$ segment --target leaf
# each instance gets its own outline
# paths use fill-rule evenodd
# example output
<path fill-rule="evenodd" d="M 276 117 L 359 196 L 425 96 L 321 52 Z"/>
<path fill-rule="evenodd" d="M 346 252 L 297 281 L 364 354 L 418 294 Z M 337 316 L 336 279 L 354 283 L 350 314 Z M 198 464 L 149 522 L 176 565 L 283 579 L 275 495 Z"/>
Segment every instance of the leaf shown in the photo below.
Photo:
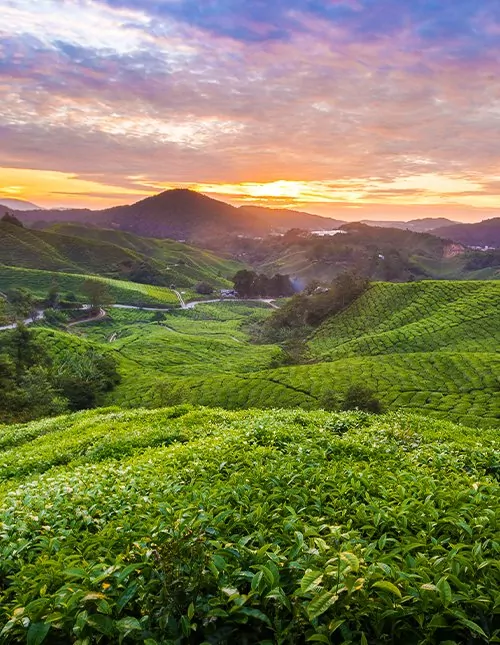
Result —
<path fill-rule="evenodd" d="M 310 591 L 317 591 L 320 587 L 318 586 L 322 583 L 323 576 L 322 572 L 317 570 L 307 570 L 304 575 L 301 581 L 300 586 L 302 593 L 306 593 Z"/>
<path fill-rule="evenodd" d="M 425 583 L 421 585 L 420 589 L 428 591 L 434 591 L 434 593 L 437 589 L 436 585 L 435 585 L 431 583 Z"/>
<path fill-rule="evenodd" d="M 481 627 L 474 622 L 465 618 L 461 618 L 461 623 L 467 626 L 472 631 L 480 635 L 486 639 L 488 641 L 488 637 Z"/>
<path fill-rule="evenodd" d="M 195 608 L 193 603 L 191 602 L 188 608 L 188 609 L 187 613 L 189 618 L 191 621 L 195 613 Z"/>
<path fill-rule="evenodd" d="M 118 599 L 116 603 L 117 608 L 119 614 L 123 609 L 134 596 L 136 592 L 138 587 L 138 583 L 133 583 L 129 585 Z"/>
<path fill-rule="evenodd" d="M 50 629 L 51 625 L 43 622 L 35 622 L 37 623 L 32 623 L 29 627 L 27 635 L 27 645 L 40 645 L 45 639 Z"/>
<path fill-rule="evenodd" d="M 87 624 L 89 625 L 98 631 L 108 636 L 113 635 L 114 631 L 114 624 L 112 619 L 108 616 L 103 615 L 99 614 L 95 614 L 87 617 Z"/>
<path fill-rule="evenodd" d="M 361 636 L 360 645 L 368 645 L 368 642 L 365 633 L 363 632 Z"/>
<path fill-rule="evenodd" d="M 322 634 L 315 634 L 313 635 L 306 640 L 309 642 L 319 642 L 324 643 L 328 645 L 330 645 L 331 641 L 330 640 L 326 635 Z"/>
<path fill-rule="evenodd" d="M 440 597 L 442 601 L 445 606 L 449 605 L 452 599 L 452 591 L 450 586 L 446 578 L 443 577 L 437 582 L 436 587 L 439 592 Z"/>
<path fill-rule="evenodd" d="M 266 623 L 267 625 L 271 627 L 271 623 L 269 617 L 261 611 L 257 609 L 244 607 L 237 612 L 257 619 L 261 621 Z"/>
<path fill-rule="evenodd" d="M 324 591 L 312 599 L 307 608 L 308 615 L 310 620 L 313 620 L 321 615 L 327 611 L 338 599 L 338 595 L 332 592 L 328 591 Z"/>
<path fill-rule="evenodd" d="M 133 631 L 142 629 L 141 625 L 137 619 L 133 617 L 124 617 L 115 623 L 117 628 L 119 632 L 126 635 Z"/>
<path fill-rule="evenodd" d="M 133 563 L 124 568 L 120 573 L 117 579 L 117 582 L 120 583 L 124 581 L 129 575 L 137 569 L 145 565 L 138 563 Z"/>
<path fill-rule="evenodd" d="M 392 583 L 388 581 L 380 581 L 371 585 L 375 588 L 380 589 L 388 592 L 400 598 L 402 597 L 400 590 Z"/>
<path fill-rule="evenodd" d="M 350 552 L 344 552 L 340 554 L 341 560 L 348 563 L 350 569 L 354 572 L 358 572 L 360 564 L 359 560 L 356 555 Z"/>

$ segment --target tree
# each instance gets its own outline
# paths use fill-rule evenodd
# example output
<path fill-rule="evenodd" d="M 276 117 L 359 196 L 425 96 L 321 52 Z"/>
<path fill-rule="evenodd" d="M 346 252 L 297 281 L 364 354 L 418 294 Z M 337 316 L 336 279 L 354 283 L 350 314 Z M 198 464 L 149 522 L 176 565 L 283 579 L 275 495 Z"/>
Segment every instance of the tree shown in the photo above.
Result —
<path fill-rule="evenodd" d="M 24 319 L 34 314 L 35 308 L 35 300 L 32 294 L 28 290 L 21 288 L 12 288 L 7 293 L 7 300 L 12 309 L 14 314 L 17 319 Z"/>
<path fill-rule="evenodd" d="M 341 408 L 344 410 L 351 410 L 355 409 L 380 414 L 383 410 L 382 404 L 373 390 L 360 384 L 354 384 L 349 387 L 344 396 L 341 403 Z"/>
<path fill-rule="evenodd" d="M 254 271 L 244 269 L 237 272 L 233 278 L 234 288 L 238 295 L 243 298 L 250 297 L 254 294 L 254 285 L 257 275 Z"/>
<path fill-rule="evenodd" d="M 196 292 L 201 295 L 209 295 L 213 294 L 214 290 L 213 286 L 209 283 L 205 281 L 201 281 L 203 282 L 198 283 L 196 287 Z"/>
<path fill-rule="evenodd" d="M 57 279 L 53 279 L 52 283 L 49 289 L 46 300 L 46 306 L 51 309 L 54 309 L 58 307 L 60 302 L 60 293 L 58 284 Z"/>
<path fill-rule="evenodd" d="M 105 282 L 90 278 L 84 281 L 82 288 L 82 290 L 91 308 L 92 312 L 97 312 L 102 306 L 111 302 L 111 298 L 108 287 Z"/>
<path fill-rule="evenodd" d="M 4 216 L 1 219 L 2 222 L 22 228 L 24 228 L 23 224 L 22 223 L 18 218 L 11 214 L 7 212 L 6 212 Z"/>

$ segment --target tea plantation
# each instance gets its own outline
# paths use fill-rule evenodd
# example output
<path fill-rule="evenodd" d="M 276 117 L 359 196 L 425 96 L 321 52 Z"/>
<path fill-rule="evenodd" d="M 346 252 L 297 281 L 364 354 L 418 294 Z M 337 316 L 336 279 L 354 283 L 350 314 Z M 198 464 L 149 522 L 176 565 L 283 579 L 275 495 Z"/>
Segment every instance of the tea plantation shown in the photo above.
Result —
<path fill-rule="evenodd" d="M 141 306 L 154 305 L 178 305 L 178 300 L 175 294 L 169 289 L 162 287 L 143 284 L 122 280 L 117 280 L 93 275 L 64 273 L 22 268 L 0 265 L 0 290 L 6 291 L 13 287 L 27 289 L 40 298 L 45 298 L 55 279 L 62 294 L 71 293 L 81 300 L 86 300 L 82 288 L 85 281 L 90 278 L 106 284 L 110 295 L 114 302 L 124 304 Z"/>
<path fill-rule="evenodd" d="M 169 314 L 162 327 L 154 326 L 143 317 L 144 324 L 120 329 L 118 320 L 109 323 L 108 334 L 118 330 L 118 340 L 112 346 L 136 368 L 123 368 L 123 382 L 107 401 L 124 405 L 145 405 L 155 407 L 186 402 L 232 409 L 300 406 L 309 409 L 323 408 L 340 396 L 353 383 L 361 383 L 372 388 L 387 409 L 409 408 L 423 413 L 476 426 L 499 426 L 500 417 L 500 282 L 438 282 L 430 281 L 404 284 L 376 284 L 348 309 L 324 323 L 309 341 L 310 356 L 306 364 L 282 367 L 284 355 L 276 345 L 250 345 L 240 323 L 262 319 L 271 312 L 261 307 L 250 308 L 245 304 L 204 305 L 192 311 Z M 144 368 L 138 375 L 137 364 Z M 154 348 L 149 356 L 147 347 Z"/>
<path fill-rule="evenodd" d="M 477 430 L 403 413 L 372 417 L 358 412 L 337 414 L 288 410 L 230 412 L 182 406 L 152 411 L 108 409 L 0 429 L 0 620 L 3 643 L 143 643 L 148 645 L 182 643 L 492 643 L 500 640 L 498 432 Z"/>

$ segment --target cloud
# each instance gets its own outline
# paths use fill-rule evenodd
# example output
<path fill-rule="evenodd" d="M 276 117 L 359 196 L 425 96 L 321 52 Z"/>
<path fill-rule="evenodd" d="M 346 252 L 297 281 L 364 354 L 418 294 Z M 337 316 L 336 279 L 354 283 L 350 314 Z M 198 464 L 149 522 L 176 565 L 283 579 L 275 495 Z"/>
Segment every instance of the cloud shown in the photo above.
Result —
<path fill-rule="evenodd" d="M 164 185 L 233 186 L 241 199 L 256 199 L 249 186 L 283 181 L 302 184 L 302 195 L 269 195 L 264 198 L 297 201 L 315 198 L 328 202 L 332 184 L 342 199 L 419 202 L 441 193 L 447 201 L 455 191 L 466 206 L 492 204 L 500 171 L 498 135 L 500 104 L 495 43 L 500 43 L 500 10 L 497 2 L 462 0 L 450 3 L 350 0 L 277 0 L 273 2 L 223 0 L 140 0 L 39 1 L 35 6 L 27 0 L 9 0 L 7 7 L 10 29 L 0 33 L 0 88 L 3 98 L 0 116 L 1 166 L 78 174 L 82 179 L 129 190 L 153 190 Z M 404 186 L 405 178 L 427 177 L 429 184 Z M 449 191 L 449 182 L 457 182 L 462 188 Z M 440 189 L 435 188 L 430 177 L 438 177 Z M 143 184 L 129 178 L 141 175 Z M 479 187 L 469 191 L 466 181 Z"/>

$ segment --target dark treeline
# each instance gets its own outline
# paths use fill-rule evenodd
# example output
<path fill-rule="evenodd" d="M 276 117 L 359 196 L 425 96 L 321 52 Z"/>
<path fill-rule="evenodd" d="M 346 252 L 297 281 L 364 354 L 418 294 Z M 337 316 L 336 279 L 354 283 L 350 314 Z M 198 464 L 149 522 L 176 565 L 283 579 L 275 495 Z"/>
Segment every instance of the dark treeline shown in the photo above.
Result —
<path fill-rule="evenodd" d="M 238 295 L 243 298 L 252 297 L 270 297 L 275 298 L 292 296 L 295 292 L 294 287 L 288 275 L 277 274 L 271 277 L 248 270 L 241 270 L 233 277 L 234 288 Z"/>

